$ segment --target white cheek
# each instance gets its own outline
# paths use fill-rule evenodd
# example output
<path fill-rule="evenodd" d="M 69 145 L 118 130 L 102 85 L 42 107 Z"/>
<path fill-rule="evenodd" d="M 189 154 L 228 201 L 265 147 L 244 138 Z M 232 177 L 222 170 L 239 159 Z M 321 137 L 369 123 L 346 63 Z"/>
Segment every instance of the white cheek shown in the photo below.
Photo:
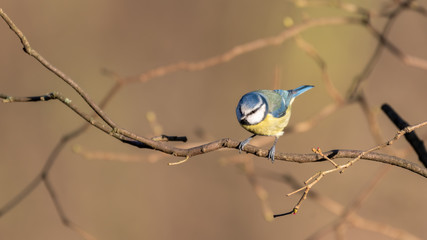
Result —
<path fill-rule="evenodd" d="M 246 120 L 247 120 L 249 124 L 254 125 L 252 124 L 256 124 L 260 122 L 264 119 L 265 115 L 266 107 L 267 106 L 263 105 L 255 112 L 248 116 Z"/>

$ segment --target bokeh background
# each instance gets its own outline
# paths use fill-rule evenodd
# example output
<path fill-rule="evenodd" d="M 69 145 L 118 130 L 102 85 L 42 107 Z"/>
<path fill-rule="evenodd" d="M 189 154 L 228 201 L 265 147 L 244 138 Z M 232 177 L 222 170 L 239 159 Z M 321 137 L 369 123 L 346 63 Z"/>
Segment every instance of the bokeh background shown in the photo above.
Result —
<path fill-rule="evenodd" d="M 244 158 L 235 150 L 222 150 L 192 158 L 184 164 L 173 166 L 166 165 L 181 159 L 125 145 L 96 129 L 89 129 L 86 133 L 68 143 L 59 156 L 49 174 L 58 198 L 68 218 L 99 239 L 304 239 L 332 224 L 338 218 L 313 200 L 307 199 L 297 215 L 282 217 L 270 222 L 265 220 L 260 201 L 240 165 L 233 160 Z M 283 19 L 290 16 L 296 24 L 307 18 L 350 15 L 342 11 L 329 7 L 298 8 L 289 1 L 232 1 L 222 0 L 200 1 L 188 0 L 100 1 L 4 0 L 0 6 L 24 32 L 33 47 L 54 65 L 73 78 L 98 103 L 114 84 L 115 79 L 102 73 L 105 68 L 122 77 L 134 76 L 157 67 L 181 61 L 198 61 L 220 54 L 236 46 L 256 39 L 275 35 L 284 30 Z M 106 107 L 105 112 L 121 126 L 142 136 L 153 137 L 153 130 L 146 118 L 148 112 L 154 113 L 165 135 L 187 135 L 189 143 L 175 145 L 187 147 L 226 137 L 241 141 L 251 135 L 240 127 L 235 118 L 235 105 L 244 93 L 257 89 L 270 89 L 277 85 L 286 90 L 308 83 L 317 87 L 295 100 L 291 125 L 309 119 L 332 101 L 323 84 L 319 67 L 291 39 L 280 45 L 261 49 L 238 57 L 227 63 L 196 72 L 178 72 L 143 83 L 133 83 L 123 87 Z M 40 171 L 48 156 L 62 136 L 84 123 L 78 116 L 58 102 L 0 104 L 0 206 L 4 205 L 23 189 Z M 397 131 L 378 108 L 387 101 L 411 124 L 427 120 L 426 101 L 427 71 L 406 66 L 388 51 L 384 51 L 368 80 L 365 90 L 369 104 L 377 112 L 382 132 L 389 139 Z M 357 212 L 363 217 L 405 230 L 422 239 L 427 237 L 425 225 L 427 194 L 427 179 L 393 166 L 381 180 Z M 303 32 L 302 36 L 314 46 L 327 63 L 331 79 L 341 93 L 345 94 L 355 76 L 360 73 L 372 54 L 377 42 L 363 27 L 354 25 L 320 27 Z M 22 51 L 22 45 L 5 23 L 0 22 L 0 92 L 14 96 L 33 96 L 59 90 L 86 111 L 90 111 L 71 88 Z M 277 146 L 278 152 L 310 153 L 312 147 L 320 147 L 324 150 L 343 148 L 365 150 L 375 145 L 364 113 L 356 103 L 334 113 L 307 132 L 283 135 Z M 79 235 L 63 225 L 45 188 L 42 183 L 18 205 L 0 218 L 0 239 L 82 239 Z M 294 189 L 277 178 L 281 174 L 291 174 L 301 183 L 318 171 L 331 168 L 330 163 L 298 164 L 277 161 L 274 165 L 266 159 L 247 156 L 253 162 L 258 183 L 268 192 L 268 202 L 274 214 L 290 211 L 300 196 L 284 197 Z M 328 175 L 314 188 L 317 192 L 345 206 L 350 205 L 383 165 L 363 160 L 344 173 Z M 389 36 L 390 40 L 406 53 L 427 59 L 427 18 L 407 10 L 397 20 Z M 77 146 L 86 150 L 137 156 L 140 160 L 133 162 L 85 158 L 72 150 Z M 346 239 L 390 239 L 379 234 L 350 227 L 345 234 Z M 378 11 L 391 1 L 361 1 L 353 3 Z M 257 139 L 252 144 L 269 148 L 273 139 Z M 392 146 L 397 150 L 407 149 L 409 145 L 403 140 Z M 411 152 L 405 158 L 418 163 L 416 155 Z M 374 19 L 375 26 L 381 28 L 385 19 Z M 427 128 L 416 131 L 425 140 Z M 329 233 L 324 239 L 335 239 L 334 233 Z"/>

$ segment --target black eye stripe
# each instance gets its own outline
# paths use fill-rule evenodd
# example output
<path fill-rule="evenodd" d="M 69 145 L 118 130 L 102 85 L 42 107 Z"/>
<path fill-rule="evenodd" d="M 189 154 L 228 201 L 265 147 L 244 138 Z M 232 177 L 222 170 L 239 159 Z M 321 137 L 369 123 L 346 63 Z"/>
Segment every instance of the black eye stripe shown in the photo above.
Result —
<path fill-rule="evenodd" d="M 260 108 L 266 105 L 263 103 L 261 104 L 259 105 L 261 106 L 259 106 L 253 110 L 248 114 L 248 116 L 253 114 L 259 110 L 260 109 L 262 109 Z"/>
<path fill-rule="evenodd" d="M 259 107 L 251 111 L 248 115 L 252 115 L 253 114 L 261 108 L 262 107 Z"/>

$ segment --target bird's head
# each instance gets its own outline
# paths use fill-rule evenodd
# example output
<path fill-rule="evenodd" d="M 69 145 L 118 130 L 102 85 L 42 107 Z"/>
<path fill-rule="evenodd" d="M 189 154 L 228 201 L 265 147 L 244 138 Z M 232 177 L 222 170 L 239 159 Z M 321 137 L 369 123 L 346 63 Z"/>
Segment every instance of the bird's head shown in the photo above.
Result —
<path fill-rule="evenodd" d="M 263 95 L 257 92 L 251 92 L 244 95 L 240 100 L 237 106 L 236 111 L 236 115 L 238 120 L 240 124 L 245 125 L 254 125 L 260 123 L 266 117 L 268 110 L 268 105 L 267 101 Z"/>

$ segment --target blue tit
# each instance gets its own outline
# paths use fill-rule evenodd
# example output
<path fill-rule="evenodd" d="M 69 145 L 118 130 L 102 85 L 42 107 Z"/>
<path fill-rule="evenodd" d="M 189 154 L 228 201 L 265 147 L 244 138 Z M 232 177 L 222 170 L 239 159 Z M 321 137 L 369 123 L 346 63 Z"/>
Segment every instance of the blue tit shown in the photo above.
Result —
<path fill-rule="evenodd" d="M 290 117 L 292 104 L 295 98 L 315 86 L 305 85 L 292 90 L 259 90 L 247 93 L 240 100 L 237 106 L 236 111 L 237 119 L 243 128 L 254 134 L 254 135 L 239 143 L 239 152 L 241 152 L 246 144 L 248 144 L 251 139 L 257 135 L 268 136 L 274 136 L 275 140 L 273 145 L 269 151 L 268 157 L 273 163 L 275 155 L 275 147 L 279 137 L 283 135 L 284 129 L 288 124 Z"/>

